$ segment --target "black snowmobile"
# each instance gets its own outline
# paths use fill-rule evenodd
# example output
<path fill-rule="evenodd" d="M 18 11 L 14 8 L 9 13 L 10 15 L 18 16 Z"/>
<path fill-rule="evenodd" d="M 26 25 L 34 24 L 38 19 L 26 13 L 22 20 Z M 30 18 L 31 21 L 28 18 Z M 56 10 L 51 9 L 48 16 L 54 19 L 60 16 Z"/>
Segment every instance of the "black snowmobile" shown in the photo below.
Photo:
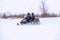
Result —
<path fill-rule="evenodd" d="M 28 16 L 23 19 L 23 21 L 22 19 L 20 23 L 23 24 L 33 24 L 31 23 L 35 24 L 38 24 L 39 22 L 39 18 L 35 18 L 35 16 L 33 12 L 32 15 L 29 13 L 27 15 Z"/>
<path fill-rule="evenodd" d="M 22 24 L 26 24 L 30 23 L 31 25 L 31 23 L 36 24 L 40 23 L 39 18 L 35 18 L 34 21 L 29 20 L 31 21 L 28 22 L 24 17 L 23 21 L 22 19 L 20 23 Z"/>

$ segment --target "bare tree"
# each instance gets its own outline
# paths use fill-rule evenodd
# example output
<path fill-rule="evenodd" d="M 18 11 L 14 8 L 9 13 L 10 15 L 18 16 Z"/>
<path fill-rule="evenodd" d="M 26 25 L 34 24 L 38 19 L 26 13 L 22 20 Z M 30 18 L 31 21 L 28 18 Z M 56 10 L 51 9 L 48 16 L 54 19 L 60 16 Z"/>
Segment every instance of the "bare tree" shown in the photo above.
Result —
<path fill-rule="evenodd" d="M 40 7 L 42 11 L 42 13 L 47 13 L 47 9 L 48 10 L 45 3 L 47 1 L 45 0 L 41 0 L 41 7 Z"/>

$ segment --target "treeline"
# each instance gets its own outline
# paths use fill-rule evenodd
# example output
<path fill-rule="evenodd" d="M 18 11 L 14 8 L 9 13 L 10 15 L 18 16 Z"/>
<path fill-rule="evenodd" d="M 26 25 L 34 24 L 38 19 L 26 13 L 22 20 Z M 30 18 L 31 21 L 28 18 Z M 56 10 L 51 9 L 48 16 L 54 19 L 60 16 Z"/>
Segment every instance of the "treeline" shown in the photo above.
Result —
<path fill-rule="evenodd" d="M 36 14 L 35 17 L 41 18 L 41 17 L 45 18 L 46 17 L 60 17 L 60 13 L 59 15 L 52 13 L 53 14 L 47 13 L 43 13 L 41 14 Z M 28 14 L 23 14 L 15 15 L 17 14 L 13 15 L 9 15 L 3 14 L 4 15 L 0 15 L 0 18 L 23 18 Z"/>

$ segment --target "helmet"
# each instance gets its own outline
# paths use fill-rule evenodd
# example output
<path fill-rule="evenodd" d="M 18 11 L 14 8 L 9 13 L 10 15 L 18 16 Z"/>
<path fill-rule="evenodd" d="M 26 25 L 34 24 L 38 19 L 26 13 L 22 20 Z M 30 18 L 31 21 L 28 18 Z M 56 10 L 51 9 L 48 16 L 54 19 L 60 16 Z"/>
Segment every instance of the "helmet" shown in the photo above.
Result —
<path fill-rule="evenodd" d="M 31 14 L 34 15 L 34 13 Z"/>
<path fill-rule="evenodd" d="M 30 15 L 30 13 L 27 13 L 27 15 Z"/>

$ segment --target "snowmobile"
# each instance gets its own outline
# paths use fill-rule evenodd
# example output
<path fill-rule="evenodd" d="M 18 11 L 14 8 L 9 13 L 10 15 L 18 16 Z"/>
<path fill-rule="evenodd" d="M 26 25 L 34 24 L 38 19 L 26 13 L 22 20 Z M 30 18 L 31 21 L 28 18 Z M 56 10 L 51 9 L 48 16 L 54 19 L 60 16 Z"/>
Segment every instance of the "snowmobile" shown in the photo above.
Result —
<path fill-rule="evenodd" d="M 26 19 L 21 20 L 21 22 L 19 23 L 24 24 L 39 24 L 40 23 L 39 18 L 35 18 L 34 21 L 30 21 L 29 23 Z"/>

